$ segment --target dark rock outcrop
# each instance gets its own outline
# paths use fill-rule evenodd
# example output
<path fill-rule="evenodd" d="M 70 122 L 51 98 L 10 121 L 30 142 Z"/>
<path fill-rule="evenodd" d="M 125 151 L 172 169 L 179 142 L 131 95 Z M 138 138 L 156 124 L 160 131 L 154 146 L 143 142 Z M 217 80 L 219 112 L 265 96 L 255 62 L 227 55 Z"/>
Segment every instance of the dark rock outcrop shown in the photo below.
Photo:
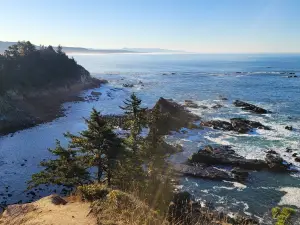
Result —
<path fill-rule="evenodd" d="M 187 164 L 176 164 L 172 165 L 173 170 L 178 174 L 187 176 L 199 178 L 213 180 L 220 180 L 218 181 L 227 180 L 231 181 L 238 180 L 228 171 L 229 172 L 214 167 L 212 166 L 208 166 L 204 164 L 198 163 L 194 163 L 196 164 L 185 165 Z"/>
<path fill-rule="evenodd" d="M 197 104 L 190 100 L 185 100 L 184 106 L 186 107 L 193 108 L 199 108 L 199 106 Z"/>
<path fill-rule="evenodd" d="M 159 106 L 160 111 L 163 115 L 159 124 L 158 130 L 160 134 L 167 134 L 171 131 L 179 130 L 180 128 L 185 127 L 189 127 L 191 123 L 200 119 L 200 117 L 191 113 L 184 108 L 185 107 L 171 100 L 167 100 L 167 99 L 161 97 L 158 101 L 155 106 Z"/>
<path fill-rule="evenodd" d="M 259 122 L 247 120 L 243 118 L 232 118 L 234 119 L 230 119 L 230 122 L 219 120 L 213 120 L 205 122 L 202 122 L 201 125 L 204 126 L 213 127 L 211 128 L 218 129 L 228 131 L 234 131 L 240 133 L 247 133 L 251 131 L 255 128 L 261 129 L 270 130 L 270 128 L 264 125 Z"/>
<path fill-rule="evenodd" d="M 265 160 L 268 165 L 269 169 L 276 171 L 286 171 L 288 170 L 290 166 L 284 161 L 280 155 L 276 153 L 277 154 L 271 153 L 267 153 Z"/>
<path fill-rule="evenodd" d="M 241 107 L 243 110 L 250 111 L 254 113 L 260 114 L 264 114 L 271 113 L 271 111 L 269 111 L 260 107 L 254 105 L 249 103 L 238 100 L 236 100 L 233 104 L 237 107 Z"/>
<path fill-rule="evenodd" d="M 219 146 L 214 148 L 210 146 L 207 146 L 202 149 L 201 149 L 196 153 L 193 154 L 189 160 L 190 163 L 204 163 L 207 165 L 227 165 L 241 168 L 245 169 L 254 170 L 268 169 L 268 165 L 265 161 L 261 160 L 253 159 L 247 159 L 235 153 L 235 151 L 229 146 Z"/>
<path fill-rule="evenodd" d="M 288 130 L 292 131 L 293 129 L 293 127 L 291 126 L 286 126 L 285 129 Z"/>
<path fill-rule="evenodd" d="M 218 129 L 228 131 L 234 130 L 233 129 L 232 124 L 226 121 L 216 120 L 210 120 L 212 121 L 202 122 L 201 123 L 202 126 L 212 127 L 214 129 Z"/>

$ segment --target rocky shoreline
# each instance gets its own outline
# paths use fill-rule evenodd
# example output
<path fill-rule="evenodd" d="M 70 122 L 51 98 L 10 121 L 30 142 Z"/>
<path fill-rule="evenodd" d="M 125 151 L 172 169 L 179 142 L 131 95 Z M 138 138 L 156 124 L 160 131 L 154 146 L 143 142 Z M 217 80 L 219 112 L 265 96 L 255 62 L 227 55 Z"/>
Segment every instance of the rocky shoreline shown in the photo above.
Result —
<path fill-rule="evenodd" d="M 94 78 L 90 78 L 86 80 L 74 82 L 71 84 L 61 87 L 38 90 L 24 93 L 20 93 L 4 97 L 0 97 L 0 136 L 15 132 L 21 130 L 36 126 L 36 125 L 48 122 L 65 115 L 62 106 L 63 103 L 69 102 L 84 101 L 85 99 L 79 96 L 80 91 L 96 88 L 103 84 L 107 83 L 107 81 Z"/>

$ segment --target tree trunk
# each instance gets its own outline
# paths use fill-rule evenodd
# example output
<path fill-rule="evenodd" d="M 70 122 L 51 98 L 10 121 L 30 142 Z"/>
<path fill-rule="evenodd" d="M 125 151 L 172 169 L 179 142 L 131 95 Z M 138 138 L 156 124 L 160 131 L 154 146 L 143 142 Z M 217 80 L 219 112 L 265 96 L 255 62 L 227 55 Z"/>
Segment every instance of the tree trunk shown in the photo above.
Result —
<path fill-rule="evenodd" d="M 101 165 L 98 165 L 97 178 L 98 183 L 100 183 L 102 175 L 102 172 Z"/>

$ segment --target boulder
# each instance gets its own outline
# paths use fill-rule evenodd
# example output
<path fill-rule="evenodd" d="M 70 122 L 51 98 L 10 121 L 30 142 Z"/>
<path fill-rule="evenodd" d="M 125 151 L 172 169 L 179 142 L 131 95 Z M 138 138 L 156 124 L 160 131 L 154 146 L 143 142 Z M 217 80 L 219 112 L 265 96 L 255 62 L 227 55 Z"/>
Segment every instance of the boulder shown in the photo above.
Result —
<path fill-rule="evenodd" d="M 250 111 L 254 113 L 260 114 L 264 114 L 271 113 L 271 112 L 267 110 L 262 108 L 249 103 L 238 100 L 236 100 L 233 104 L 237 107 L 241 107 L 243 110 Z"/>
<path fill-rule="evenodd" d="M 52 195 L 50 196 L 51 202 L 55 205 L 63 205 L 67 204 L 67 201 L 60 197 L 61 196 L 56 195 Z"/>
<path fill-rule="evenodd" d="M 293 152 L 292 157 L 297 157 L 298 153 L 294 153 Z"/>
<path fill-rule="evenodd" d="M 300 162 L 300 157 L 296 157 L 295 160 L 296 162 Z"/>
<path fill-rule="evenodd" d="M 288 130 L 292 131 L 293 129 L 293 127 L 291 126 L 286 126 L 285 129 Z"/>

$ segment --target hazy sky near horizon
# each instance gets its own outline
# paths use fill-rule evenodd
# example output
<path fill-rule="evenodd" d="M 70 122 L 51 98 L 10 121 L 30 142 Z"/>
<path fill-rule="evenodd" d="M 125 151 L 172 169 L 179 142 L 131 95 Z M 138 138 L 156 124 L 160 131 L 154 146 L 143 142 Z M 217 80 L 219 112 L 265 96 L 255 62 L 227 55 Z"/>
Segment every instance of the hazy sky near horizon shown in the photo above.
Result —
<path fill-rule="evenodd" d="M 8 41 L 29 40 L 35 44 L 71 46 L 97 48 L 161 48 L 183 50 L 196 52 L 211 53 L 278 52 L 300 52 L 300 0 L 84 0 L 53 0 L 49 1 L 39 0 L 0 0 L 1 11 L 0 16 L 0 41 Z"/>

